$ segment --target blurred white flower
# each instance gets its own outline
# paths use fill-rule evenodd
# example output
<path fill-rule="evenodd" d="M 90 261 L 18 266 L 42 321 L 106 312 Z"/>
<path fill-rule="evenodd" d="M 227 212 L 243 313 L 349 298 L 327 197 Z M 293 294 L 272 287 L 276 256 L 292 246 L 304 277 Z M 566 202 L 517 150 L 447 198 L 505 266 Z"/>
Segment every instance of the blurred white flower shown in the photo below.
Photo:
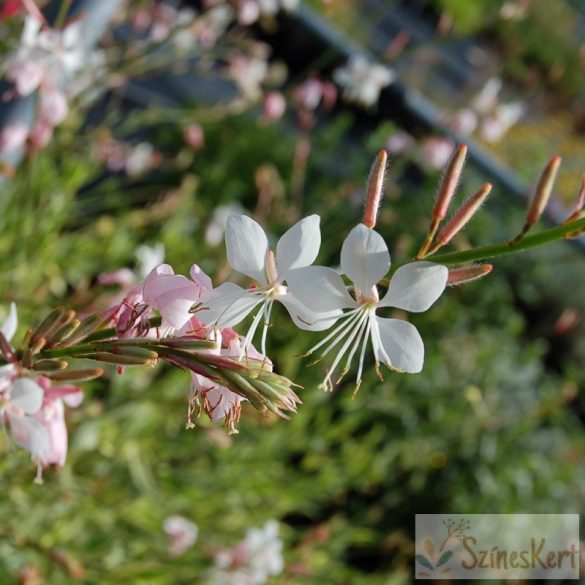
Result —
<path fill-rule="evenodd" d="M 165 247 L 163 243 L 159 242 L 151 246 L 145 245 L 139 246 L 136 250 L 135 254 L 137 261 L 137 272 L 139 280 L 144 280 L 152 271 L 156 267 L 163 263 L 165 258 Z"/>
<path fill-rule="evenodd" d="M 85 51 L 82 41 L 82 22 L 78 21 L 70 24 L 61 30 L 44 27 L 40 20 L 32 16 L 27 16 L 20 42 L 20 46 L 9 61 L 7 78 L 15 83 L 17 92 L 22 95 L 29 95 L 46 80 L 52 86 L 58 86 L 83 67 L 85 60 Z"/>
<path fill-rule="evenodd" d="M 228 203 L 230 204 L 220 205 L 214 208 L 211 220 L 207 225 L 205 229 L 205 241 L 208 246 L 215 247 L 223 243 L 225 231 L 229 217 L 233 215 L 240 215 L 244 214 L 246 210 L 238 203 Z"/>
<path fill-rule="evenodd" d="M 152 145 L 146 142 L 142 142 L 134 146 L 130 147 L 129 151 L 126 156 L 125 165 L 125 169 L 127 174 L 132 177 L 138 176 L 149 170 L 152 166 L 155 155 Z"/>
<path fill-rule="evenodd" d="M 510 102 L 512 103 L 502 104 L 497 107 L 493 114 L 484 119 L 480 126 L 480 133 L 483 139 L 491 143 L 499 142 L 510 129 L 513 126 L 521 119 L 525 112 L 526 108 L 521 102 Z"/>
<path fill-rule="evenodd" d="M 23 147 L 29 134 L 29 128 L 23 124 L 19 123 L 9 123 L 0 130 L 0 153 L 10 153 Z"/>
<path fill-rule="evenodd" d="M 282 554 L 283 544 L 279 536 L 279 530 L 278 523 L 274 520 L 270 520 L 261 528 L 252 528 L 247 531 L 246 538 L 229 550 L 219 552 L 215 558 L 216 566 L 212 572 L 210 581 L 216 585 L 264 585 L 269 578 L 281 574 L 284 568 L 284 560 Z"/>
<path fill-rule="evenodd" d="M 335 70 L 333 76 L 334 80 L 342 87 L 345 99 L 359 103 L 367 107 L 371 106 L 377 102 L 382 89 L 392 83 L 395 77 L 392 70 L 382 65 L 369 63 L 363 56 L 357 55 L 353 55 L 344 66 Z"/>
<path fill-rule="evenodd" d="M 179 515 L 171 515 L 164 520 L 163 525 L 163 530 L 170 538 L 171 542 L 168 551 L 171 556 L 176 557 L 181 555 L 189 548 L 195 544 L 198 534 L 198 526 L 184 517 Z"/>
<path fill-rule="evenodd" d="M 481 115 L 486 115 L 495 109 L 498 103 L 498 96 L 502 86 L 502 79 L 495 77 L 493 77 L 488 80 L 480 91 L 471 102 L 471 108 Z"/>

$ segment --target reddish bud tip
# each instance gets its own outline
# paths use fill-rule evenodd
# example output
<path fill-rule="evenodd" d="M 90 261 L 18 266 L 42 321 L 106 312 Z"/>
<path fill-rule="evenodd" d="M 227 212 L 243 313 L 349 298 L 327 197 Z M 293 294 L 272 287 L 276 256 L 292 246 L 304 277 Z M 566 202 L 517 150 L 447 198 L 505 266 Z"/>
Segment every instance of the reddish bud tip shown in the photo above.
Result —
<path fill-rule="evenodd" d="M 493 269 L 493 265 L 489 264 L 485 264 L 483 265 L 473 265 L 454 268 L 449 268 L 449 273 L 447 283 L 448 286 L 455 286 L 468 283 L 488 275 Z"/>
<path fill-rule="evenodd" d="M 475 214 L 488 196 L 492 188 L 492 184 L 485 183 L 480 190 L 467 200 L 455 214 L 438 236 L 436 249 L 441 246 L 446 244 L 464 227 Z"/>
<path fill-rule="evenodd" d="M 446 216 L 450 203 L 455 192 L 464 167 L 467 150 L 467 145 L 463 144 L 456 149 L 449 162 L 445 171 L 435 206 L 433 212 L 433 218 L 442 219 Z"/>
<path fill-rule="evenodd" d="M 379 205 L 381 200 L 387 162 L 387 151 L 381 150 L 378 154 L 371 168 L 368 180 L 368 184 L 363 222 L 367 227 L 371 228 L 375 227 Z"/>

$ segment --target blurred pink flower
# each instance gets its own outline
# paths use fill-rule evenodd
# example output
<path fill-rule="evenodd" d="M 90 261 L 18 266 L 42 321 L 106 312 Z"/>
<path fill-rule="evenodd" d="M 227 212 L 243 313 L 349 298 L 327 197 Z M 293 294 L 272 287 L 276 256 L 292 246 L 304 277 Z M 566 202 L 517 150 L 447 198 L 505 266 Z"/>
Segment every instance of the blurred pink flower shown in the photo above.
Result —
<path fill-rule="evenodd" d="M 262 110 L 262 116 L 264 120 L 270 122 L 278 120 L 283 116 L 286 109 L 286 100 L 282 93 L 277 91 L 270 91 L 265 95 Z"/>
<path fill-rule="evenodd" d="M 444 168 L 451 156 L 455 147 L 454 143 L 450 138 L 444 137 L 431 137 L 424 141 L 420 150 L 420 154 L 423 164 L 434 170 L 440 170 Z"/>
<path fill-rule="evenodd" d="M 183 136 L 186 144 L 195 150 L 201 149 L 204 145 L 205 137 L 203 128 L 197 123 L 190 124 L 184 129 Z"/>
<path fill-rule="evenodd" d="M 13 152 L 23 147 L 27 139 L 30 130 L 26 125 L 19 123 L 10 123 L 5 125 L 0 132 L 0 153 L 8 153 Z"/>
<path fill-rule="evenodd" d="M 50 141 L 53 135 L 53 126 L 41 120 L 39 120 L 32 129 L 29 136 L 30 147 L 34 151 L 42 150 Z"/>
<path fill-rule="evenodd" d="M 42 92 L 40 96 L 39 115 L 40 119 L 48 125 L 55 126 L 61 123 L 67 115 L 68 111 L 68 105 L 65 96 L 61 91 L 54 89 L 50 89 Z"/>

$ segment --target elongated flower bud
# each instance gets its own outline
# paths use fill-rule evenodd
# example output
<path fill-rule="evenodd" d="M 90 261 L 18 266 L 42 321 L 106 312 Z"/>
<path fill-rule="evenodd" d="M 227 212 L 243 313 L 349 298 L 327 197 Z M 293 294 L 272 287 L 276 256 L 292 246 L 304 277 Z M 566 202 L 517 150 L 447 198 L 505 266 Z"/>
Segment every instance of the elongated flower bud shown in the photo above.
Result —
<path fill-rule="evenodd" d="M 50 347 L 63 340 L 70 335 L 80 326 L 81 322 L 79 319 L 74 319 L 70 322 L 66 323 L 60 327 L 52 334 L 47 338 L 47 346 Z"/>
<path fill-rule="evenodd" d="M 53 372 L 66 369 L 68 367 L 68 363 L 64 360 L 52 359 L 43 359 L 38 361 L 33 364 L 33 369 L 38 373 Z"/>
<path fill-rule="evenodd" d="M 131 347 L 117 347 L 109 351 L 97 351 L 93 354 L 92 359 L 120 365 L 153 365 L 158 358 L 158 354 L 145 348 Z"/>
<path fill-rule="evenodd" d="M 33 332 L 29 341 L 29 347 L 35 346 L 40 338 L 46 338 L 48 334 L 61 324 L 61 320 L 64 313 L 64 307 L 59 307 L 50 313 L 39 325 Z"/>
<path fill-rule="evenodd" d="M 455 192 L 460 179 L 465 162 L 467 151 L 467 145 L 463 144 L 458 147 L 451 158 L 445 171 L 437 198 L 435 206 L 433 210 L 433 217 L 440 220 L 446 216 L 449 206 Z"/>
<path fill-rule="evenodd" d="M 535 224 L 542 214 L 550 198 L 556 177 L 561 161 L 561 156 L 554 156 L 543 171 L 536 186 L 526 217 L 526 222 L 527 226 L 531 226 Z"/>
<path fill-rule="evenodd" d="M 381 200 L 385 175 L 387 160 L 387 154 L 385 150 L 381 150 L 378 154 L 371 168 L 368 180 L 368 184 L 363 222 L 368 228 L 375 228 L 377 216 Z"/>
<path fill-rule="evenodd" d="M 51 379 L 57 381 L 80 382 L 91 380 L 99 377 L 103 375 L 104 371 L 102 368 L 89 368 L 85 369 L 67 369 L 51 374 L 47 374 Z"/>
<path fill-rule="evenodd" d="M 449 268 L 449 271 L 447 283 L 448 286 L 456 286 L 474 281 L 488 275 L 493 270 L 493 266 L 490 264 L 484 264 L 482 265 L 473 265 L 453 268 Z"/>
<path fill-rule="evenodd" d="M 98 315 L 92 314 L 81 321 L 76 329 L 69 334 L 63 334 L 62 339 L 54 343 L 55 347 L 67 347 L 75 344 L 83 340 L 97 329 L 102 322 L 102 318 Z"/>
<path fill-rule="evenodd" d="M 439 234 L 435 245 L 431 251 L 433 252 L 448 243 L 469 221 L 473 217 L 485 200 L 491 191 L 492 185 L 486 182 L 481 189 L 467 200 L 455 214 Z"/>

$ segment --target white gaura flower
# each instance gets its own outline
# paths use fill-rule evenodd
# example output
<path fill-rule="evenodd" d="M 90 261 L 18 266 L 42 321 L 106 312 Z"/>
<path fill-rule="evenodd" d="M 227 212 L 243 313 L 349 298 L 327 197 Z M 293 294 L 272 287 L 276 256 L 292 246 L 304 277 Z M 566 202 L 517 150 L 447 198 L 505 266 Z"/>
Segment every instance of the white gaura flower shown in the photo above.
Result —
<path fill-rule="evenodd" d="M 395 78 L 394 72 L 390 69 L 382 65 L 369 63 L 367 59 L 360 55 L 355 55 L 350 57 L 349 61 L 342 67 L 335 70 L 333 74 L 334 81 L 342 87 L 344 98 L 350 101 L 359 103 L 367 107 L 374 105 L 378 100 L 382 89 L 392 83 Z"/>
<path fill-rule="evenodd" d="M 335 370 L 347 354 L 345 365 L 337 382 L 346 374 L 356 353 L 360 351 L 356 390 L 360 386 L 366 348 L 370 339 L 372 345 L 377 369 L 380 362 L 392 369 L 403 372 L 414 373 L 421 371 L 424 359 L 424 345 L 416 328 L 407 321 L 381 317 L 377 314 L 379 309 L 391 307 L 413 312 L 425 312 L 441 295 L 447 283 L 448 269 L 443 266 L 424 261 L 410 263 L 401 267 L 393 274 L 386 294 L 380 300 L 377 284 L 386 274 L 390 266 L 390 256 L 383 238 L 372 229 L 360 224 L 351 231 L 344 242 L 341 253 L 341 270 L 353 283 L 353 296 L 350 295 L 340 275 L 331 268 L 312 266 L 290 273 L 288 280 L 289 288 L 298 300 L 317 313 L 346 310 L 343 314 L 342 321 L 321 341 L 310 350 L 309 354 L 325 346 L 322 357 L 341 344 L 336 356 L 324 379 L 322 386 L 326 389 L 333 389 L 332 377 Z"/>
<path fill-rule="evenodd" d="M 230 217 L 227 223 L 226 238 L 227 259 L 233 268 L 259 283 L 247 289 L 230 282 L 224 283 L 203 298 L 202 309 L 197 316 L 205 325 L 214 325 L 221 329 L 235 326 L 260 305 L 251 325 L 242 348 L 242 354 L 246 352 L 262 319 L 264 323 L 261 345 L 261 353 L 266 354 L 265 342 L 273 304 L 277 301 L 283 304 L 298 327 L 309 330 L 321 330 L 330 327 L 342 311 L 336 310 L 317 315 L 294 297 L 284 284 L 293 273 L 312 264 L 317 256 L 320 246 L 319 216 L 312 215 L 301 220 L 287 231 L 278 241 L 275 254 L 269 248 L 268 239 L 262 227 L 252 219 L 244 215 Z"/>

